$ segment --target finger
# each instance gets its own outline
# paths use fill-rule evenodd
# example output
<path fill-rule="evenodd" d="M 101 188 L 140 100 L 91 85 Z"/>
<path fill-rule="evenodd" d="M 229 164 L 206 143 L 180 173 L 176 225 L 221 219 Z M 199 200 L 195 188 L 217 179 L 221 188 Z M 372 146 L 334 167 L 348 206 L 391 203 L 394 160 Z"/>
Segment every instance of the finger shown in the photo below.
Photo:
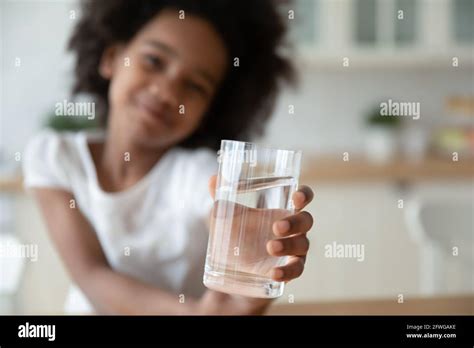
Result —
<path fill-rule="evenodd" d="M 295 210 L 298 211 L 302 209 L 313 200 L 314 194 L 312 190 L 309 186 L 303 185 L 301 185 L 296 192 L 294 192 L 292 197 L 293 203 L 295 207 Z"/>
<path fill-rule="evenodd" d="M 309 241 L 305 234 L 301 234 L 290 237 L 268 241 L 266 247 L 267 251 L 270 255 L 277 256 L 293 255 L 302 256 L 306 255 L 309 249 L 310 242 Z"/>
<path fill-rule="evenodd" d="M 289 281 L 298 277 L 301 275 L 304 269 L 304 258 L 297 256 L 291 256 L 287 264 L 283 266 L 273 268 L 272 273 L 272 279 L 276 281 Z"/>
<path fill-rule="evenodd" d="M 208 187 L 209 187 L 209 191 L 212 198 L 214 201 L 216 188 L 217 179 L 217 175 L 214 175 L 210 177 Z"/>
<path fill-rule="evenodd" d="M 313 218 L 311 214 L 307 211 L 303 211 L 293 215 L 275 222 L 272 227 L 273 233 L 277 236 L 281 237 L 288 236 L 299 233 L 305 233 L 309 231 L 313 225 Z"/>

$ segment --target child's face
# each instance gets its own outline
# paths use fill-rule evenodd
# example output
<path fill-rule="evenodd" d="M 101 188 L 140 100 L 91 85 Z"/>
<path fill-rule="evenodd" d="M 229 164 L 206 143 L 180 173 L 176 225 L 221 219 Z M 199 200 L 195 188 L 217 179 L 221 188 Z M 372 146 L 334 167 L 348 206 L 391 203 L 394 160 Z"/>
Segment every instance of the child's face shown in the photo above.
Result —
<path fill-rule="evenodd" d="M 185 19 L 178 19 L 178 11 L 165 10 L 143 27 L 128 44 L 111 47 L 107 49 L 101 61 L 100 72 L 106 78 L 110 79 L 109 98 L 109 131 L 119 132 L 121 137 L 126 137 L 134 143 L 148 147 L 166 147 L 174 145 L 192 134 L 198 126 L 217 91 L 227 69 L 227 53 L 223 42 L 219 35 L 209 23 L 198 17 L 187 14 Z"/>

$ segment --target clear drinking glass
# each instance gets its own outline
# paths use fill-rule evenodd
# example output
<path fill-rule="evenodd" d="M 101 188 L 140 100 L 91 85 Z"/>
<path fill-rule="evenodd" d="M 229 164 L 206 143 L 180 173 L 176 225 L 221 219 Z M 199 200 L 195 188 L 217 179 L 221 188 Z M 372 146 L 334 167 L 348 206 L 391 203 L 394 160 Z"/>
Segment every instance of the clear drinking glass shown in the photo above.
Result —
<path fill-rule="evenodd" d="M 222 140 L 219 155 L 219 169 L 216 188 L 215 201 L 211 215 L 210 232 L 203 283 L 209 288 L 217 291 L 242 295 L 251 297 L 272 298 L 283 295 L 284 283 L 271 280 L 271 271 L 273 267 L 285 265 L 287 257 L 275 257 L 268 254 L 266 247 L 268 241 L 276 238 L 271 228 L 274 222 L 294 213 L 292 195 L 297 188 L 300 169 L 301 151 L 295 151 L 265 148 L 252 143 Z"/>

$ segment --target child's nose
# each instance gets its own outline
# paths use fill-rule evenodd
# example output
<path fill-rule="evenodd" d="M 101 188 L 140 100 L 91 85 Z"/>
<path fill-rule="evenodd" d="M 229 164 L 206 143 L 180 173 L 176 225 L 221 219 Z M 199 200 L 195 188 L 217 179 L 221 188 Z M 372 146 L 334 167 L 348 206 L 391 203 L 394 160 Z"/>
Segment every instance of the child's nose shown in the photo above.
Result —
<path fill-rule="evenodd" d="M 151 84 L 150 89 L 151 94 L 157 98 L 163 105 L 171 109 L 175 109 L 180 103 L 180 96 L 179 91 L 178 84 L 170 79 L 163 78 L 158 81 L 155 81 Z"/>

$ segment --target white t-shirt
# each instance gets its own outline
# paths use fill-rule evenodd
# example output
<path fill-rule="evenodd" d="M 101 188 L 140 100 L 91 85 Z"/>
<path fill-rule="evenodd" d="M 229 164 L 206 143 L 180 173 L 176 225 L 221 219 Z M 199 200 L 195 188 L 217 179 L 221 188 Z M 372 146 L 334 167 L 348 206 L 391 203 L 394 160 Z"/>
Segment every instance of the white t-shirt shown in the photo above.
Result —
<path fill-rule="evenodd" d="M 133 186 L 123 191 L 114 193 L 104 192 L 99 185 L 93 160 L 87 143 L 104 141 L 104 133 L 58 133 L 45 130 L 30 141 L 24 154 L 23 169 L 26 188 L 39 187 L 57 188 L 71 192 L 76 200 L 76 206 L 91 223 L 109 263 L 113 269 L 170 292 L 197 298 L 205 291 L 202 279 L 208 236 L 206 220 L 213 203 L 208 191 L 208 178 L 217 172 L 216 153 L 206 148 L 191 150 L 175 147 L 166 152 L 148 174 Z M 77 286 L 72 286 L 66 301 L 65 311 L 69 313 L 87 313 L 95 311 Z"/>

